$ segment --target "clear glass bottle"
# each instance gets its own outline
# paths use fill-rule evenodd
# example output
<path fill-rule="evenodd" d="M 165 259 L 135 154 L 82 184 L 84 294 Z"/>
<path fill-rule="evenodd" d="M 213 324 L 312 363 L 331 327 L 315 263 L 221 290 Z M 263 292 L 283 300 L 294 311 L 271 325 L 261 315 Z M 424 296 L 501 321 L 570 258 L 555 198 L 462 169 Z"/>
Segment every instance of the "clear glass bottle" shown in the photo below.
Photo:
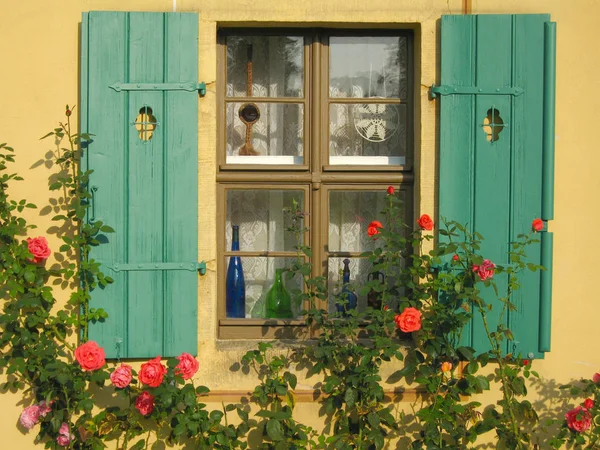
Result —
<path fill-rule="evenodd" d="M 291 307 L 291 298 L 285 287 L 282 279 L 282 275 L 285 269 L 276 269 L 275 276 L 275 280 L 273 285 L 267 294 L 266 299 L 266 318 L 281 318 L 290 319 L 294 317 Z"/>
<path fill-rule="evenodd" d="M 226 279 L 226 314 L 228 318 L 245 318 L 245 284 L 243 270 L 240 256 L 231 256 L 229 262 Z M 239 251 L 239 225 L 232 225 L 232 251 Z"/>

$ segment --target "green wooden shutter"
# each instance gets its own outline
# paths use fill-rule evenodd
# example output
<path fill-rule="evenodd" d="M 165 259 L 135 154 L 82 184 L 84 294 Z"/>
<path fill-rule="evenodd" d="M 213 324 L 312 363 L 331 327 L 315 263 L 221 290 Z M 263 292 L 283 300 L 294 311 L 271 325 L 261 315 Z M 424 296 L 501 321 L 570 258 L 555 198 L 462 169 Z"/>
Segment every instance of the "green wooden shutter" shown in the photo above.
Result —
<path fill-rule="evenodd" d="M 466 224 L 486 238 L 481 250 L 482 256 L 498 264 L 508 264 L 509 243 L 531 230 L 532 220 L 538 217 L 550 221 L 553 217 L 554 106 L 554 58 L 555 28 L 548 15 L 455 15 L 441 17 L 441 85 L 431 89 L 440 97 L 440 115 L 439 216 Z M 541 232 L 541 243 L 528 248 L 528 260 L 543 265 L 549 270 L 535 273 L 528 271 L 520 277 L 521 288 L 512 298 L 518 309 L 504 319 L 516 338 L 507 343 L 506 351 L 522 354 L 525 358 L 542 357 L 544 352 L 550 350 L 550 315 L 552 247 L 552 233 Z M 482 351 L 489 347 L 480 319 L 476 317 L 464 333 L 464 343 Z M 491 109 L 498 113 L 505 125 L 495 141 L 489 141 L 484 129 L 484 120 Z M 497 276 L 497 282 L 501 290 L 506 290 L 506 276 Z M 498 324 L 500 305 L 496 305 L 492 325 Z M 493 296 L 491 290 L 483 293 L 487 301 L 491 301 Z"/>
<path fill-rule="evenodd" d="M 92 12 L 82 14 L 81 130 L 95 135 L 85 154 L 85 163 L 92 172 L 89 185 L 94 197 L 88 220 L 101 220 L 117 231 L 101 237 L 101 243 L 90 256 L 102 264 L 102 270 L 116 281 L 104 289 L 92 291 L 91 307 L 105 309 L 110 317 L 104 322 L 91 325 L 89 338 L 104 346 L 108 357 L 143 357 L 179 355 L 182 351 L 197 354 L 197 226 L 198 32 L 198 15 L 194 13 L 149 13 Z M 143 107 L 150 107 L 157 124 L 150 140 L 142 141 L 134 123 Z"/>

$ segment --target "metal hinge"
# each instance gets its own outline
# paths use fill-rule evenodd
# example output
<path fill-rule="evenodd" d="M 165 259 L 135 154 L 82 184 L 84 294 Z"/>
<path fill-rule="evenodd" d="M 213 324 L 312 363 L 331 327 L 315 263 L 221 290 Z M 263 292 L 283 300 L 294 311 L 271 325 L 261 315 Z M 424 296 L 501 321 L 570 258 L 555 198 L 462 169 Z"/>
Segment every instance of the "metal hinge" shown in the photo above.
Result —
<path fill-rule="evenodd" d="M 465 86 L 431 85 L 429 92 L 429 97 L 432 101 L 436 96 L 457 95 L 507 95 L 520 96 L 524 91 L 524 89 L 517 87 L 501 87 L 497 88 L 481 87 Z"/>
<path fill-rule="evenodd" d="M 107 267 L 115 272 L 126 271 L 143 271 L 166 270 L 180 270 L 197 271 L 203 275 L 206 273 L 206 263 L 202 261 L 200 262 L 189 262 L 153 263 L 143 263 L 115 264 Z"/>
<path fill-rule="evenodd" d="M 203 82 L 199 83 L 195 82 L 167 83 L 125 83 L 117 82 L 109 86 L 109 87 L 117 92 L 126 91 L 171 91 L 182 90 L 191 92 L 198 91 L 200 96 L 204 96 L 206 93 L 206 84 Z"/>

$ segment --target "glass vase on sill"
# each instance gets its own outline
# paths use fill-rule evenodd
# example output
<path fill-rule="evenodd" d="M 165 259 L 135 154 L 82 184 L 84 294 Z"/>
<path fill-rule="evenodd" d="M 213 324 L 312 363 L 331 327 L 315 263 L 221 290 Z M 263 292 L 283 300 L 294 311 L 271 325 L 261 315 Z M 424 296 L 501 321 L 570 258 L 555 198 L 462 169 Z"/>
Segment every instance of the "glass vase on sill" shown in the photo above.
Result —
<path fill-rule="evenodd" d="M 291 298 L 285 287 L 282 279 L 282 275 L 285 269 L 276 269 L 275 276 L 275 280 L 273 285 L 267 294 L 266 299 L 266 318 L 270 319 L 273 318 L 292 319 L 294 317 L 291 306 Z"/>
<path fill-rule="evenodd" d="M 226 279 L 226 314 L 227 318 L 245 318 L 245 286 L 244 275 L 240 256 L 231 256 L 229 262 Z M 239 225 L 232 225 L 232 251 L 239 251 Z"/>

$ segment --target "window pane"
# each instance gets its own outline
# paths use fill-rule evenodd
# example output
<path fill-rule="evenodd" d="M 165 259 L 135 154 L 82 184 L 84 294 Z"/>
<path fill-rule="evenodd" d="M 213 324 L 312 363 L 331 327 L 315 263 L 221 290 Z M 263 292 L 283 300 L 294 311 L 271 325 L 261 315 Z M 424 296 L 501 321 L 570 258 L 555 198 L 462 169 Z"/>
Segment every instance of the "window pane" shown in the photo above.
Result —
<path fill-rule="evenodd" d="M 226 37 L 227 53 L 227 97 L 303 97 L 304 71 L 304 41 L 303 37 L 285 36 L 230 36 Z M 251 89 L 247 90 L 250 84 Z"/>
<path fill-rule="evenodd" d="M 328 251 L 333 252 L 343 251 L 348 252 L 362 252 L 372 250 L 378 243 L 367 235 L 367 229 L 370 221 L 377 220 L 385 224 L 385 218 L 381 212 L 387 205 L 387 195 L 385 191 L 336 191 L 329 192 L 329 230 Z"/>
<path fill-rule="evenodd" d="M 331 37 L 329 47 L 330 52 L 329 83 L 329 96 L 335 98 L 345 97 L 362 98 L 382 97 L 387 98 L 407 98 L 407 37 L 347 37 Z"/>
<path fill-rule="evenodd" d="M 281 268 L 290 268 L 296 260 L 295 258 L 246 257 L 241 257 L 242 266 L 245 284 L 245 304 L 246 318 L 266 318 L 266 296 L 274 283 L 275 277 L 275 270 Z M 294 317 L 298 317 L 299 313 L 302 309 L 301 301 L 299 295 L 303 286 L 302 278 L 298 275 L 292 278 L 288 277 L 289 273 L 285 271 L 282 278 L 286 289 L 291 298 L 291 304 Z M 226 258 L 226 268 L 229 263 L 229 258 Z"/>
<path fill-rule="evenodd" d="M 226 208 L 226 240 L 227 250 L 231 250 L 232 225 L 239 225 L 240 251 L 293 251 L 296 244 L 294 236 L 285 229 L 291 225 L 290 213 L 284 212 L 284 208 L 290 208 L 294 199 L 303 209 L 304 201 L 304 191 L 280 190 L 264 190 L 228 190 Z"/>
<path fill-rule="evenodd" d="M 406 105 L 374 104 L 330 104 L 329 133 L 330 164 L 373 165 L 400 165 L 406 163 L 406 134 L 407 128 Z"/>
<path fill-rule="evenodd" d="M 234 164 L 303 164 L 304 109 L 302 104 L 246 103 L 228 103 L 226 107 L 226 115 L 227 163 Z M 249 108 L 256 107 L 259 117 L 254 123 L 243 122 L 242 117 Z M 252 119 L 256 117 L 245 117 Z"/>

